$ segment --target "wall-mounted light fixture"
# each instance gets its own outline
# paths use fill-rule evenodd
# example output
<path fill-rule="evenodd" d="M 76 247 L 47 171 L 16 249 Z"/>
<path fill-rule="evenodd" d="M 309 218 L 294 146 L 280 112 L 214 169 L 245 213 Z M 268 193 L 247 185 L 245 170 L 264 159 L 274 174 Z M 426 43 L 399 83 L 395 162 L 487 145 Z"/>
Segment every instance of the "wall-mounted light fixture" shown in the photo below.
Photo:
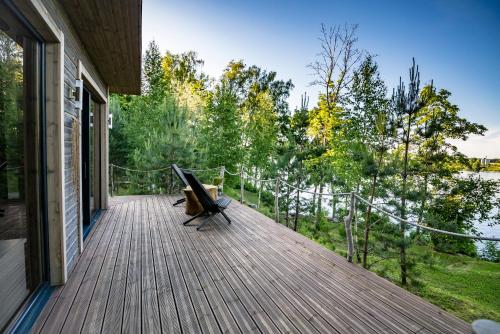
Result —
<path fill-rule="evenodd" d="M 81 80 L 77 79 L 75 83 L 75 89 L 73 93 L 73 98 L 75 102 L 75 108 L 79 110 L 83 109 L 82 108 L 83 102 L 82 104 L 83 96 L 83 80 Z"/>
<path fill-rule="evenodd" d="M 113 114 L 109 114 L 108 117 L 108 128 L 111 129 L 112 129 L 113 125 Z"/>

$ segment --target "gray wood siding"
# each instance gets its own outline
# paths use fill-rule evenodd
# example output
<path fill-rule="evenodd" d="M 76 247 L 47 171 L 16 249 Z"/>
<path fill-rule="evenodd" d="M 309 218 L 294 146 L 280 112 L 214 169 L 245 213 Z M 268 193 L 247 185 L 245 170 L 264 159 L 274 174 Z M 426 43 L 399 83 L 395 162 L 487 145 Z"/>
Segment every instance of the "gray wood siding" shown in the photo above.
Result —
<path fill-rule="evenodd" d="M 73 131 L 79 131 L 79 127 L 73 128 L 73 123 L 76 119 L 78 126 L 80 116 L 79 111 L 75 109 L 73 100 L 68 97 L 69 88 L 74 88 L 76 78 L 78 74 L 77 64 L 79 60 L 82 62 L 102 91 L 107 91 L 106 86 L 101 78 L 83 46 L 67 15 L 58 1 L 54 0 L 42 0 L 45 6 L 64 34 L 64 108 L 65 112 L 64 117 L 64 149 L 65 201 L 64 205 L 65 209 L 65 232 L 66 258 L 67 272 L 70 273 L 74 267 L 79 254 L 79 235 L 80 207 L 79 184 L 75 181 L 74 172 L 79 180 L 79 170 L 72 170 L 80 165 L 80 151 L 75 152 L 79 156 L 74 157 L 73 146 L 79 143 L 73 143 L 74 138 L 79 138 L 79 136 L 73 136 Z"/>

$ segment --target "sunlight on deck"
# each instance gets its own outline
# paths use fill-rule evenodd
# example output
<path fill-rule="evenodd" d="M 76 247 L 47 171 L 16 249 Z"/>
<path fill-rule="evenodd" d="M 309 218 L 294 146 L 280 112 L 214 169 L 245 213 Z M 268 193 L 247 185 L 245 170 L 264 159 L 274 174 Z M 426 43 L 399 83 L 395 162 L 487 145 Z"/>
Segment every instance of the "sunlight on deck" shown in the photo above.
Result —
<path fill-rule="evenodd" d="M 56 291 L 36 323 L 33 332 L 50 333 L 102 332 L 159 333 L 210 333 L 214 332 L 243 333 L 253 332 L 286 333 L 471 333 L 469 325 L 435 306 L 333 253 L 253 210 L 233 201 L 227 212 L 234 222 L 229 226 L 218 216 L 203 231 L 195 231 L 196 221 L 190 226 L 181 225 L 186 218 L 183 207 L 172 207 L 177 197 L 161 196 L 132 196 L 113 199 L 111 208 L 100 218 L 67 284 Z"/>

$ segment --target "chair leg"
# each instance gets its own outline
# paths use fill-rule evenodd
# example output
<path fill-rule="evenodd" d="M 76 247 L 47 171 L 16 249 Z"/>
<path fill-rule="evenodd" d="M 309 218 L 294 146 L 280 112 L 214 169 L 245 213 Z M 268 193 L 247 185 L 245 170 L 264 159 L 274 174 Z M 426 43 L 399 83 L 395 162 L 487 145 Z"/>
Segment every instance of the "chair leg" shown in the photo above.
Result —
<path fill-rule="evenodd" d="M 183 221 L 183 225 L 185 225 L 197 218 L 201 216 L 206 214 L 206 212 L 204 211 L 202 211 L 184 222 Z"/>
<path fill-rule="evenodd" d="M 229 217 L 225 214 L 223 210 L 220 211 L 220 212 L 224 217 L 227 221 L 229 225 L 230 223 L 231 225 L 231 221 Z"/>
<path fill-rule="evenodd" d="M 173 205 L 174 206 L 178 205 L 186 201 L 186 199 L 184 198 L 180 198 L 182 199 L 178 199 Z"/>
<path fill-rule="evenodd" d="M 209 222 L 211 218 L 214 214 L 209 214 L 208 217 L 205 218 L 199 226 L 197 226 L 197 230 L 199 230 Z"/>

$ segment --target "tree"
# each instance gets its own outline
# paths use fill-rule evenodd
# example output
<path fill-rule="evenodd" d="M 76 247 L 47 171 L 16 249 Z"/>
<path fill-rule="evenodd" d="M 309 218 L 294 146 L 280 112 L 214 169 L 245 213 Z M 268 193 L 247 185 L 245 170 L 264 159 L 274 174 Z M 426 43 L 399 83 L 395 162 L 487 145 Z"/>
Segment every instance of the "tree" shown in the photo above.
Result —
<path fill-rule="evenodd" d="M 356 36 L 357 25 L 339 25 L 327 27 L 322 23 L 320 28 L 321 34 L 320 38 L 321 50 L 316 61 L 312 63 L 308 66 L 313 72 L 316 78 L 311 84 L 318 85 L 323 88 L 325 102 L 328 108 L 334 107 L 336 103 L 341 101 L 352 80 L 352 72 L 363 56 L 363 52 L 356 48 L 356 44 L 358 40 Z"/>
<path fill-rule="evenodd" d="M 384 160 L 392 144 L 394 135 L 392 110 L 388 106 L 388 101 L 386 97 L 387 91 L 385 84 L 379 74 L 377 65 L 374 61 L 372 56 L 368 55 L 354 74 L 350 98 L 352 107 L 349 114 L 349 131 L 353 144 L 350 148 L 361 155 L 362 176 L 370 178 L 369 193 L 369 203 L 373 203 L 376 193 L 379 177 L 384 175 Z M 367 267 L 368 249 L 370 228 L 372 223 L 371 219 L 372 207 L 368 204 L 365 215 L 362 259 L 363 267 Z"/>
<path fill-rule="evenodd" d="M 297 189 L 302 189 L 307 181 L 307 177 L 304 173 L 304 162 L 307 158 L 310 147 L 310 142 L 307 133 L 309 117 L 308 116 L 309 112 L 308 108 L 309 100 L 308 95 L 304 93 L 301 98 L 301 107 L 294 112 L 290 120 L 290 131 L 289 135 L 291 146 L 290 151 L 292 151 L 294 156 L 290 183 L 295 180 L 296 191 L 295 204 L 295 214 L 293 227 L 294 231 L 297 231 L 299 215 L 300 215 L 300 191 Z"/>
<path fill-rule="evenodd" d="M 221 80 L 225 81 L 228 89 L 234 93 L 237 98 L 238 107 L 241 117 L 241 137 L 242 149 L 245 155 L 242 163 L 249 171 L 253 170 L 256 177 L 266 172 L 263 168 L 267 168 L 267 173 L 272 166 L 276 156 L 276 148 L 278 144 L 282 144 L 285 139 L 289 121 L 289 112 L 286 100 L 293 85 L 290 80 L 286 81 L 276 80 L 276 72 L 268 72 L 255 65 L 247 67 L 242 61 L 231 61 L 226 68 Z"/>
<path fill-rule="evenodd" d="M 320 44 L 321 50 L 316 61 L 308 65 L 316 79 L 311 84 L 320 86 L 322 90 L 319 96 L 318 106 L 310 111 L 309 118 L 309 134 L 312 138 L 314 145 L 318 147 L 318 155 L 307 162 L 311 171 L 318 171 L 314 176 L 315 181 L 315 187 L 319 185 L 318 206 L 316 210 L 316 227 L 318 227 L 321 216 L 322 193 L 325 185 L 332 177 L 331 172 L 326 171 L 339 166 L 326 166 L 336 160 L 342 162 L 347 162 L 344 148 L 346 144 L 345 129 L 345 111 L 342 105 L 348 88 L 352 81 L 352 72 L 362 57 L 363 52 L 356 48 L 357 39 L 355 35 L 358 25 L 333 26 L 328 28 L 322 23 L 321 28 Z"/>
<path fill-rule="evenodd" d="M 236 170 L 243 157 L 241 138 L 242 125 L 240 116 L 238 110 L 237 98 L 233 91 L 229 88 L 228 82 L 223 80 L 215 88 L 214 92 L 209 93 L 206 107 L 203 112 L 202 121 L 201 140 L 203 153 L 209 167 L 216 167 L 224 165 L 231 170 Z"/>
<path fill-rule="evenodd" d="M 467 177 L 455 177 L 439 180 L 439 184 L 437 187 L 440 191 L 430 201 L 425 219 L 430 226 L 447 231 L 462 233 L 473 233 L 478 234 L 474 223 L 483 223 L 490 220 L 496 223 L 500 222 L 500 200 L 494 196 L 500 191 L 500 183 L 492 180 L 483 180 L 477 175 L 470 175 Z M 443 234 L 432 234 L 431 239 L 436 250 L 449 253 L 460 253 L 473 256 L 476 256 L 476 248 L 472 240 L 454 237 Z M 496 215 L 491 214 L 496 211 Z"/>
<path fill-rule="evenodd" d="M 422 102 L 419 98 L 420 88 L 420 74 L 413 58 L 413 64 L 409 71 L 409 83 L 407 89 L 400 77 L 400 83 L 393 97 L 393 104 L 397 119 L 397 125 L 399 126 L 400 144 L 402 147 L 402 161 L 400 202 L 400 217 L 404 220 L 400 222 L 400 257 L 401 283 L 405 286 L 407 283 L 408 265 L 406 255 L 407 242 L 405 236 L 407 225 L 404 221 L 407 217 L 408 176 L 410 153 L 410 145 L 413 139 L 412 133 L 415 127 L 415 122 L 417 113 L 422 106 Z"/>
<path fill-rule="evenodd" d="M 23 93 L 23 51 L 11 37 L 0 31 L 0 166 L 4 167 L 15 167 L 24 165 L 23 130 L 23 112 L 22 108 L 19 104 L 19 98 Z M 9 186 L 12 182 L 13 175 L 4 169 L 0 169 L 0 198 L 8 198 Z M 24 191 L 24 187 L 18 183 L 23 183 L 23 177 L 17 177 L 18 189 L 21 196 Z"/>
<path fill-rule="evenodd" d="M 163 78 L 165 83 L 166 89 L 178 98 L 179 103 L 186 105 L 190 110 L 192 120 L 197 121 L 201 114 L 206 101 L 209 79 L 207 75 L 203 73 L 202 68 L 204 61 L 198 57 L 197 53 L 193 51 L 189 51 L 181 54 L 174 54 L 168 51 L 162 59 Z"/>
<path fill-rule="evenodd" d="M 153 39 L 149 44 L 144 57 L 143 73 L 144 77 L 143 82 L 143 92 L 148 98 L 150 105 L 157 105 L 162 103 L 165 96 L 166 88 L 162 66 L 162 57 L 157 43 Z"/>
<path fill-rule="evenodd" d="M 422 224 L 429 194 L 429 184 L 436 186 L 442 178 L 449 178 L 459 172 L 460 161 L 466 158 L 458 152 L 456 147 L 450 144 L 450 139 L 457 139 L 466 140 L 471 134 L 478 135 L 483 135 L 486 130 L 485 126 L 470 122 L 458 116 L 460 108 L 449 101 L 451 93 L 443 89 L 437 91 L 432 84 L 423 88 L 420 94 L 422 106 L 417 115 L 415 139 L 416 151 L 413 173 L 421 180 L 418 209 L 418 223 Z"/>

